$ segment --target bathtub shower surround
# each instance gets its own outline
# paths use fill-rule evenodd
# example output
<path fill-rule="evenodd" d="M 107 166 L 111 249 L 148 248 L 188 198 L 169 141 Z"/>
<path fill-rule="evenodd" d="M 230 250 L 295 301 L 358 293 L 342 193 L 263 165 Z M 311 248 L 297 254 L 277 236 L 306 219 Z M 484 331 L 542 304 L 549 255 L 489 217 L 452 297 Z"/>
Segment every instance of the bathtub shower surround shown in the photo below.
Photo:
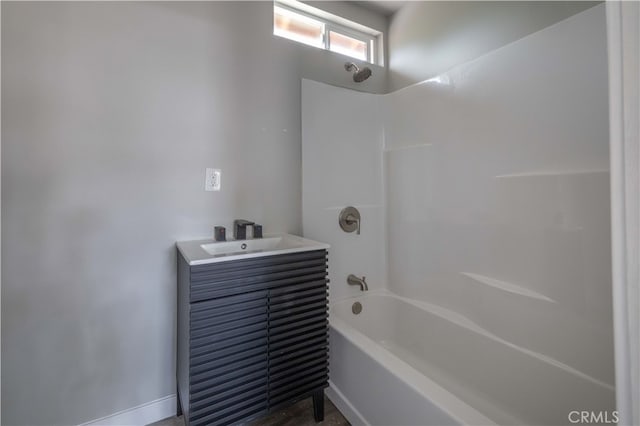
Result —
<path fill-rule="evenodd" d="M 570 412 L 586 410 L 613 412 L 615 403 L 613 357 L 610 243 L 607 62 L 604 5 L 599 5 L 426 81 L 384 96 L 360 94 L 307 81 L 303 82 L 303 193 L 314 198 L 303 206 L 304 235 L 329 242 L 340 256 L 332 256 L 330 264 L 332 308 L 332 394 L 355 422 L 381 424 L 397 418 L 394 424 L 439 423 L 566 424 Z M 354 389 L 351 383 L 358 351 L 381 373 L 370 373 L 367 380 L 390 384 L 389 374 L 413 392 L 407 399 L 423 398 L 422 408 L 409 415 L 400 402 L 384 401 L 372 390 Z M 383 204 L 376 223 L 364 208 L 361 237 L 342 233 L 328 209 L 359 203 Z M 378 278 L 369 296 L 344 283 L 341 274 L 345 271 Z M 340 184 L 355 174 L 363 178 L 358 185 Z M 359 121 L 339 106 L 357 106 Z M 363 307 L 357 318 L 350 308 L 357 299 Z M 360 159 L 358 164 L 343 159 L 344 151 Z M 339 131 L 348 128 L 348 137 Z"/>

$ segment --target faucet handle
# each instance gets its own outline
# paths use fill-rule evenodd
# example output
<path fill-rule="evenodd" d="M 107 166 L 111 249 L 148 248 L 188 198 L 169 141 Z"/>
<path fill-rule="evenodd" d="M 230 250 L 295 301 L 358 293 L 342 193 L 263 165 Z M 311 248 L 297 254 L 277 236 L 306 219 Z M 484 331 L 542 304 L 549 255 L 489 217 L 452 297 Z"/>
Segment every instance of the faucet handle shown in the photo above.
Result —
<path fill-rule="evenodd" d="M 350 206 L 343 208 L 339 215 L 339 224 L 343 231 L 350 233 L 356 231 L 357 235 L 361 234 L 360 233 L 360 229 L 361 217 L 359 211 L 355 207 Z"/>
<path fill-rule="evenodd" d="M 351 214 L 350 214 L 346 217 L 345 221 L 347 225 L 352 225 L 355 223 L 357 227 L 356 230 L 356 234 L 359 235 L 360 235 L 360 218 L 357 217 Z"/>
<path fill-rule="evenodd" d="M 222 241 L 226 241 L 226 231 L 225 227 L 219 226 L 215 226 L 214 229 L 214 237 L 215 241 L 219 242 Z"/>

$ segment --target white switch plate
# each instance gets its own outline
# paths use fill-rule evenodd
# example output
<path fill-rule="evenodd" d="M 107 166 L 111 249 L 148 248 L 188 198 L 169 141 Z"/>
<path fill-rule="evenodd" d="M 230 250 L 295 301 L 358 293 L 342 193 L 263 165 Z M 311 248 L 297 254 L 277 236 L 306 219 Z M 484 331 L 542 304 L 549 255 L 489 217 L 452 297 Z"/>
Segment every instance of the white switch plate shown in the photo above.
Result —
<path fill-rule="evenodd" d="M 221 169 L 206 168 L 205 185 L 205 191 L 220 191 L 221 187 Z"/>

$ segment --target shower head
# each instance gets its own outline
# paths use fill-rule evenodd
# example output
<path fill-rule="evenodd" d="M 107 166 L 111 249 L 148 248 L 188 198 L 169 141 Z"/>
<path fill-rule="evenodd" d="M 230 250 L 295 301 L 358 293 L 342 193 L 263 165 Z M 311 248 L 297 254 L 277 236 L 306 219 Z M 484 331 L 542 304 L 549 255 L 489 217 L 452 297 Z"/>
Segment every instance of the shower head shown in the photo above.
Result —
<path fill-rule="evenodd" d="M 364 81 L 369 78 L 372 74 L 371 68 L 365 67 L 361 69 L 354 63 L 352 62 L 347 62 L 345 65 L 345 69 L 349 72 L 353 72 L 353 78 L 354 82 L 360 82 Z"/>

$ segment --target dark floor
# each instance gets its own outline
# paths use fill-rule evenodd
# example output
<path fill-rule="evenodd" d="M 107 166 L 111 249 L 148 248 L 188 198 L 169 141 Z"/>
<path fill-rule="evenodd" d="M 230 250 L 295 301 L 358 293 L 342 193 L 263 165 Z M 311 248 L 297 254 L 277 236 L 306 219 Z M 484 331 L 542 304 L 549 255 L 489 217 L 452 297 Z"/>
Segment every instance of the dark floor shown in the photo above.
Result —
<path fill-rule="evenodd" d="M 307 398 L 288 408 L 280 410 L 265 417 L 252 422 L 247 425 L 252 426 L 313 426 L 317 425 L 322 426 L 349 426 L 350 424 L 327 397 L 325 395 L 325 414 L 323 422 L 318 423 L 314 422 L 312 398 Z M 184 426 L 184 421 L 182 416 L 178 417 L 174 416 L 152 424 L 148 426 Z"/>

